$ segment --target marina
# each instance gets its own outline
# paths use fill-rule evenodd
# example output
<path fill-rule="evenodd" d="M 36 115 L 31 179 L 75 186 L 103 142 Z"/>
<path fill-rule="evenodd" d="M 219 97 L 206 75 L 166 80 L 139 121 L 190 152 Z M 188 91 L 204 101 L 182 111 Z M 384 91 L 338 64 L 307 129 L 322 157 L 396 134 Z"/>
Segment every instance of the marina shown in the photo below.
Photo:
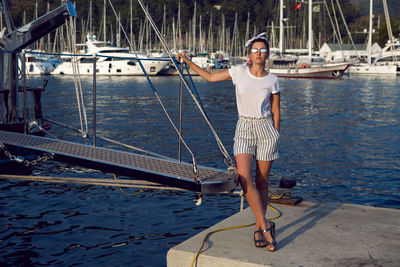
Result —
<path fill-rule="evenodd" d="M 206 196 L 201 206 L 193 204 L 194 192 L 147 190 L 135 196 L 126 196 L 114 187 L 93 186 L 2 180 L 1 190 L 2 210 L 2 238 L 1 258 L 10 263 L 25 262 L 29 264 L 96 264 L 111 265 L 117 260 L 121 265 L 148 266 L 165 266 L 167 252 L 171 248 L 227 218 L 239 212 L 240 197 L 221 194 Z M 271 178 L 272 185 L 282 178 L 293 178 L 297 180 L 297 186 L 293 188 L 293 194 L 315 202 L 326 201 L 400 209 L 398 155 L 400 140 L 395 133 L 399 131 L 399 109 L 400 89 L 396 78 L 345 77 L 339 80 L 302 80 L 282 79 L 282 131 L 280 149 L 280 159 L 275 162 Z M 98 92 L 98 133 L 131 144 L 145 144 L 154 151 L 173 158 L 177 158 L 177 139 L 160 110 L 144 77 L 99 77 Z M 234 126 L 236 122 L 233 88 L 230 82 L 206 83 L 197 77 L 193 77 L 204 105 L 210 117 L 227 148 L 232 151 Z M 196 152 L 199 164 L 221 169 L 225 166 L 219 154 L 215 152 L 215 142 L 194 107 L 191 98 L 186 94 L 184 98 L 185 117 L 183 125 L 184 134 Z M 79 116 L 72 104 L 75 99 L 68 77 L 49 77 L 48 89 L 43 93 L 43 112 L 49 120 L 62 117 L 65 123 L 75 122 L 78 127 Z M 74 177 L 113 178 L 112 174 L 79 167 L 69 164 L 46 161 L 36 167 L 32 175 Z M 155 77 L 154 82 L 168 107 L 177 116 L 176 99 L 178 79 L 172 80 L 168 77 Z M 75 133 L 54 125 L 52 131 L 57 137 L 76 142 L 82 138 Z M 97 145 L 115 149 L 119 147 L 99 139 Z M 82 81 L 86 89 L 91 87 L 92 79 L 88 77 Z M 278 229 L 287 222 L 285 212 L 279 220 Z M 42 78 L 36 77 L 31 80 L 34 85 L 42 83 Z M 85 95 L 90 104 L 92 94 L 88 90 Z M 139 190 L 126 188 L 126 192 L 134 194 Z"/>
<path fill-rule="evenodd" d="M 284 220 L 279 219 L 273 220 L 281 227 L 277 232 L 280 248 L 276 253 L 268 253 L 262 249 L 253 249 L 253 245 L 247 237 L 252 234 L 250 227 L 218 232 L 208 238 L 202 252 L 195 263 L 191 265 L 206 233 L 229 227 L 251 224 L 253 217 L 249 208 L 226 219 L 169 250 L 167 257 L 167 266 L 179 267 L 190 266 L 227 266 L 259 267 L 266 266 L 364 266 L 397 266 L 400 261 L 400 257 L 397 252 L 400 248 L 399 236 L 400 210 L 380 208 L 338 203 L 303 202 L 296 206 L 276 206 L 285 216 Z M 274 217 L 273 212 L 267 216 Z M 385 229 L 384 234 L 380 229 Z"/>
<path fill-rule="evenodd" d="M 2 0 L 1 5 L 7 28 L 1 32 L 0 144 L 0 199 L 2 207 L 0 214 L 0 262 L 9 265 L 112 265 L 133 266 L 209 266 L 265 266 L 367 264 L 394 266 L 398 263 L 398 211 L 400 204 L 399 162 L 400 88 L 397 77 L 396 42 L 390 31 L 388 44 L 372 64 L 372 0 L 370 0 L 370 22 L 367 63 L 360 56 L 357 62 L 328 62 L 318 54 L 312 32 L 312 17 L 324 7 L 308 1 L 308 37 L 301 40 L 309 49 L 289 53 L 284 49 L 290 43 L 283 38 L 283 0 L 279 0 L 280 23 L 279 51 L 274 40 L 273 23 L 271 28 L 272 44 L 269 71 L 279 75 L 281 120 L 280 157 L 274 164 L 270 179 L 270 202 L 277 206 L 267 212 L 277 211 L 278 250 L 271 256 L 251 245 L 251 212 L 238 189 L 237 173 L 232 159 L 234 130 L 237 119 L 235 88 L 231 81 L 208 83 L 187 68 L 188 60 L 179 65 L 174 53 L 182 51 L 181 25 L 179 3 L 177 26 L 171 33 L 166 26 L 166 5 L 160 29 L 141 0 L 136 5 L 144 14 L 139 39 L 134 41 L 132 1 L 130 1 L 130 31 L 126 30 L 111 1 L 104 0 L 103 22 L 97 23 L 100 40 L 94 35 L 92 1 L 90 1 L 87 28 L 82 24 L 81 39 L 86 36 L 85 49 L 78 49 L 76 28 L 77 14 L 74 3 L 66 2 L 52 10 L 47 2 L 47 12 L 39 17 L 36 3 L 36 19 L 28 23 L 15 27 L 11 21 L 7 0 Z M 197 37 L 196 1 L 186 37 L 186 53 L 211 73 L 238 64 L 249 64 L 245 49 L 241 50 L 237 12 L 231 37 L 222 14 L 223 36 L 213 43 L 212 15 L 207 39 L 202 29 L 201 14 Z M 117 23 L 114 41 L 107 42 L 107 12 L 111 12 Z M 345 247 L 351 244 L 340 237 L 354 236 L 354 252 Z M 301 244 L 311 242 L 303 257 L 297 257 Z M 206 234 L 221 227 L 227 228 L 221 236 Z M 61 42 L 53 44 L 53 53 L 49 52 L 51 34 Z M 326 241 L 322 236 L 331 241 L 328 255 L 322 249 Z M 45 35 L 48 35 L 47 52 L 41 49 Z M 220 58 L 213 53 L 213 44 L 219 44 Z M 236 222 L 241 225 L 239 235 L 235 235 Z M 383 0 L 389 30 L 388 8 Z M 234 251 L 242 247 L 241 252 L 250 251 L 245 256 Z M 333 39 L 341 39 L 336 28 Z M 250 36 L 248 15 L 246 36 Z M 386 251 L 374 252 L 378 247 L 383 247 Z M 149 53 L 156 47 L 161 53 Z M 393 62 L 378 63 L 385 58 Z M 380 236 L 381 227 L 388 232 Z M 262 48 L 259 53 L 270 52 Z M 200 255 L 196 256 L 196 244 Z"/>

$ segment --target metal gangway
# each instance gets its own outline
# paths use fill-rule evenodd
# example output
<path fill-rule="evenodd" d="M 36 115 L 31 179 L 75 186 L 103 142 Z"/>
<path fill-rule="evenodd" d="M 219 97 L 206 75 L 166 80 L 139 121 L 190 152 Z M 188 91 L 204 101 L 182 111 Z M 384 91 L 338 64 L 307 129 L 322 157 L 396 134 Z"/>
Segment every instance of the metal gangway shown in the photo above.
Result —
<path fill-rule="evenodd" d="M 4 131 L 0 131 L 0 142 L 4 144 L 8 147 L 21 147 L 37 153 L 48 153 L 53 156 L 53 160 L 109 172 L 131 177 L 137 179 L 149 181 L 201 193 L 213 193 L 232 192 L 236 187 L 236 173 L 232 171 L 225 171 L 213 168 L 201 166 L 197 166 L 197 173 L 194 173 L 192 164 L 159 158 L 140 154 L 93 146 L 50 138 Z"/>

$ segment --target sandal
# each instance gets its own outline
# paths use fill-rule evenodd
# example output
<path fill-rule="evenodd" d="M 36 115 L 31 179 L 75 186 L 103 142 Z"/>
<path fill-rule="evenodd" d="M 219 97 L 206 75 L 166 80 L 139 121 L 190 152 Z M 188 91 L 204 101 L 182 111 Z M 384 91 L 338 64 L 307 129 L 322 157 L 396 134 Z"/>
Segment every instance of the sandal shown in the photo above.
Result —
<path fill-rule="evenodd" d="M 262 230 L 257 230 L 255 231 L 254 232 L 254 243 L 255 247 L 259 248 L 263 248 L 267 246 L 268 243 L 264 237 L 263 234 Z M 263 236 L 262 239 L 256 239 L 255 235 L 256 233 L 260 233 Z M 260 243 L 263 243 L 261 246 Z"/>
<path fill-rule="evenodd" d="M 273 252 L 276 250 L 276 246 L 275 233 L 275 223 L 270 221 L 269 224 L 270 224 L 269 228 L 262 230 L 260 230 L 262 233 L 270 231 L 271 235 L 271 236 L 273 240 L 272 242 L 268 242 L 265 238 L 266 246 L 266 247 L 270 245 L 271 245 L 275 248 L 271 249 L 269 249 L 267 248 L 268 251 Z"/>

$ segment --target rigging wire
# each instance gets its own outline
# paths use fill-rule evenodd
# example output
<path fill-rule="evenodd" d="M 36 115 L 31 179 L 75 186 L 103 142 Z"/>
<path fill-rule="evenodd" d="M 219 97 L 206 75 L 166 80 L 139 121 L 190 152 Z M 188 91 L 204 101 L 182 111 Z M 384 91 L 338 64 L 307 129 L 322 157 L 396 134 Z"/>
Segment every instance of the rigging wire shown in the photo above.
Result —
<path fill-rule="evenodd" d="M 96 135 L 96 137 L 105 141 L 119 145 L 127 148 L 141 152 L 149 155 L 154 156 L 165 159 L 175 161 L 176 159 L 169 157 L 156 153 L 143 149 L 130 145 L 117 141 L 113 140 L 103 136 Z M 51 123 L 51 124 L 55 124 L 69 129 L 77 132 L 82 133 L 82 130 L 80 129 L 75 128 L 69 125 L 67 125 L 63 123 L 51 120 L 46 118 L 45 120 Z M 88 137 L 92 136 L 92 134 L 90 133 L 88 133 Z"/>
<path fill-rule="evenodd" d="M 184 145 L 192 157 L 193 171 L 195 175 L 195 180 L 199 180 L 197 178 L 198 173 L 196 161 L 193 153 L 187 144 L 184 140 L 176 126 L 172 120 L 161 99 L 158 94 L 158 93 L 150 79 L 141 61 L 137 55 L 136 51 L 133 48 L 133 46 L 129 39 L 127 34 L 112 4 L 111 0 L 109 0 L 109 3 L 114 14 L 130 46 L 130 48 L 133 52 L 142 70 L 145 75 L 150 86 L 153 91 L 163 110 L 165 114 L 168 119 L 181 140 Z"/>
<path fill-rule="evenodd" d="M 160 41 L 164 49 L 168 55 L 171 61 L 174 65 L 179 75 L 188 91 L 205 119 L 211 130 L 216 140 L 219 145 L 221 152 L 225 158 L 225 162 L 229 168 L 234 167 L 234 164 L 222 142 L 216 132 L 208 118 L 205 113 L 205 111 L 200 104 L 194 93 L 192 91 L 189 85 L 183 75 L 168 46 L 168 45 L 158 29 L 158 28 L 143 3 L 142 0 L 138 0 L 138 2 L 145 14 L 148 20 Z M 109 1 L 111 5 L 111 0 L 109 0 Z"/>
<path fill-rule="evenodd" d="M 334 24 L 330 13 L 329 8 L 325 0 L 324 2 L 327 12 L 328 16 L 333 30 L 334 34 L 337 39 L 338 41 L 339 39 L 339 38 L 336 28 Z M 343 50 L 342 45 L 342 43 L 338 42 L 339 45 L 342 50 Z"/>
<path fill-rule="evenodd" d="M 357 51 L 358 58 L 362 58 L 361 57 L 358 50 L 357 50 L 355 45 L 350 31 L 347 24 L 343 13 L 340 5 L 339 0 L 336 0 L 338 7 L 339 10 L 343 21 L 348 34 L 350 40 L 355 51 Z"/>
<path fill-rule="evenodd" d="M 87 143 L 88 123 L 86 109 L 85 107 L 83 93 L 78 64 L 76 56 L 71 55 L 71 61 L 73 73 L 74 81 L 75 92 L 77 100 L 79 116 L 80 118 L 81 131 L 82 135 Z M 69 25 L 67 18 L 66 20 L 67 40 L 70 50 L 72 54 L 76 54 L 76 44 L 74 30 L 73 18 L 71 16 L 69 19 Z M 85 125 L 85 130 L 84 128 Z"/>

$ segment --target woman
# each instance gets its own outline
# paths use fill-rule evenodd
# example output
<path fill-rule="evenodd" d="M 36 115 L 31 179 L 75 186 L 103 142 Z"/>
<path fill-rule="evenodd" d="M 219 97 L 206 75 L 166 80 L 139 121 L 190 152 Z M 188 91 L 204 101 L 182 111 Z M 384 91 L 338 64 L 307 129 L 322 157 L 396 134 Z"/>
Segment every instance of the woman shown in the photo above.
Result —
<path fill-rule="evenodd" d="M 266 247 L 270 251 L 276 251 L 275 230 L 275 224 L 265 219 L 268 202 L 268 179 L 273 160 L 278 158 L 277 146 L 280 128 L 280 94 L 279 81 L 276 75 L 272 74 L 265 70 L 265 63 L 269 55 L 269 46 L 264 32 L 254 37 L 245 44 L 249 47 L 249 65 L 238 65 L 224 71 L 216 73 L 211 73 L 201 68 L 189 60 L 184 53 L 178 53 L 177 58 L 181 59 L 203 78 L 208 81 L 212 82 L 232 80 L 236 88 L 236 95 L 239 118 L 236 128 L 234 142 L 234 152 L 239 181 L 249 204 L 256 218 L 254 241 L 256 247 Z M 253 161 L 254 156 L 256 160 L 256 167 L 255 186 L 252 179 Z"/>

